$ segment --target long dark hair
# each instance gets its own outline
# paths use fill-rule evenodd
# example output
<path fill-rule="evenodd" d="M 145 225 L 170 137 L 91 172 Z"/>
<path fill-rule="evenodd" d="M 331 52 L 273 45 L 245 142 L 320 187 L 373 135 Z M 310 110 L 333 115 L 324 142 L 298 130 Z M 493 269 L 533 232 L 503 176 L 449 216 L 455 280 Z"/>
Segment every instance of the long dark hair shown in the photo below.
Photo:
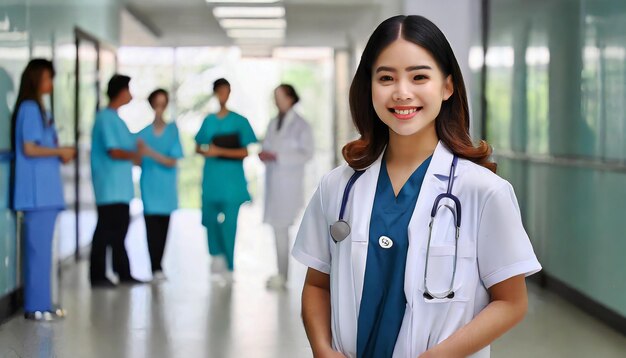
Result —
<path fill-rule="evenodd" d="M 55 71 L 51 61 L 44 59 L 32 59 L 27 65 L 22 74 L 18 95 L 13 111 L 11 122 L 11 140 L 12 150 L 15 150 L 16 140 L 15 136 L 17 116 L 21 105 L 24 101 L 33 100 L 37 103 L 41 112 L 44 126 L 49 126 L 52 119 L 48 120 L 42 100 L 42 97 L 39 91 L 43 75 L 45 71 L 49 71 L 52 77 L 54 77 Z"/>
<path fill-rule="evenodd" d="M 53 78 L 55 73 L 52 62 L 45 59 L 33 59 L 27 65 L 22 74 L 18 95 L 13 111 L 11 119 L 11 147 L 12 151 L 16 152 L 16 127 L 17 117 L 21 104 L 25 101 L 30 100 L 34 100 L 37 104 L 40 110 L 44 126 L 49 126 L 52 122 L 52 118 L 48 119 L 42 101 L 42 97 L 40 91 L 40 87 L 43 75 L 45 71 L 49 71 Z M 11 161 L 9 184 L 11 188 L 9 198 L 9 207 L 14 209 L 15 162 L 15 161 Z"/>
<path fill-rule="evenodd" d="M 445 36 L 437 26 L 423 16 L 399 16 L 388 18 L 378 26 L 371 36 L 365 48 L 350 88 L 349 101 L 353 121 L 359 132 L 360 138 L 345 145 L 342 151 L 344 157 L 350 166 L 356 169 L 363 169 L 372 164 L 380 155 L 389 141 L 389 132 L 387 127 L 377 115 L 372 103 L 372 89 L 371 85 L 373 66 L 380 53 L 389 45 L 400 37 L 429 51 L 446 77 L 452 76 L 454 91 L 451 97 L 442 103 L 440 112 L 435 120 L 435 127 L 438 138 L 456 155 L 488 168 L 495 172 L 497 165 L 489 160 L 492 150 L 484 139 L 475 148 L 469 134 L 469 110 L 465 87 L 460 68 L 450 45 Z"/>

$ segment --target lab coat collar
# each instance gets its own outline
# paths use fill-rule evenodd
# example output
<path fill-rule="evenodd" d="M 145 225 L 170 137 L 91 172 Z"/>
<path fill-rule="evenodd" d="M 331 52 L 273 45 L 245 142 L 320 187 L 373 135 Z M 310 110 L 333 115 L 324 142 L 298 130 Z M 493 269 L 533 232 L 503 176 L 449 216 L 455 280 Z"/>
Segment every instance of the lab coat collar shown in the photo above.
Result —
<path fill-rule="evenodd" d="M 435 197 L 440 193 L 445 191 L 451 163 L 453 155 L 447 147 L 440 141 L 437 146 L 423 182 L 421 191 L 409 225 L 409 237 L 412 241 L 411 245 L 418 247 L 423 243 L 413 240 L 421 240 L 412 237 L 412 233 L 417 235 L 417 238 L 427 237 L 427 230 L 430 210 Z M 385 151 L 384 149 L 380 156 L 369 166 L 355 185 L 352 203 L 352 213 L 360 213 L 352 216 L 352 241 L 368 242 L 370 222 L 382 160 Z M 367 254 L 356 250 L 352 254 L 353 270 L 356 296 L 355 308 L 360 304 L 363 285 L 366 260 Z M 409 279 L 411 287 L 417 287 L 415 279 Z M 408 269 L 407 273 L 417 274 L 413 269 Z M 358 255 L 365 255 L 364 258 Z"/>
<path fill-rule="evenodd" d="M 366 240 L 369 235 L 369 228 L 370 214 L 372 210 L 379 174 L 384 153 L 384 149 L 382 153 L 370 166 L 365 169 L 365 171 L 354 187 L 353 211 L 351 212 L 363 211 L 367 213 L 367 215 L 355 215 L 354 220 L 353 227 L 356 233 L 356 240 L 368 241 Z"/>
<path fill-rule="evenodd" d="M 355 186 L 354 205 L 354 210 L 364 210 L 370 214 L 372 208 L 380 170 L 383 158 L 386 148 L 385 148 L 376 160 L 370 166 L 366 168 L 364 173 Z M 427 170 L 423 187 L 438 191 L 445 189 L 445 184 L 449 178 L 450 168 L 453 158 L 452 152 L 440 141 L 439 141 L 433 154 L 431 161 Z M 367 237 L 367 231 L 369 227 L 369 215 L 356 215 L 353 226 L 359 230 L 357 237 Z M 458 169 L 455 173 L 455 179 L 458 175 Z M 420 194 L 420 198 L 425 195 Z"/>
<path fill-rule="evenodd" d="M 431 162 L 427 171 L 427 175 L 434 175 L 446 178 L 448 178 L 450 173 L 450 168 L 453 158 L 453 154 L 443 142 L 439 141 L 432 156 Z M 368 172 L 374 172 L 378 175 L 382 159 L 386 151 L 386 146 L 377 159 L 369 166 L 364 169 Z M 458 169 L 455 173 L 455 177 L 458 176 Z"/>
<path fill-rule="evenodd" d="M 427 175 L 433 175 L 444 178 L 448 179 L 450 172 L 450 168 L 453 158 L 453 154 L 442 141 L 439 141 L 433 154 L 432 159 L 427 172 Z M 455 177 L 458 176 L 458 168 L 455 172 Z"/>
<path fill-rule="evenodd" d="M 283 128 L 290 124 L 297 115 L 297 114 L 293 108 L 293 106 L 287 113 L 286 111 L 285 117 L 284 117 L 282 126 Z M 279 116 L 277 114 L 276 120 L 278 121 Z"/>

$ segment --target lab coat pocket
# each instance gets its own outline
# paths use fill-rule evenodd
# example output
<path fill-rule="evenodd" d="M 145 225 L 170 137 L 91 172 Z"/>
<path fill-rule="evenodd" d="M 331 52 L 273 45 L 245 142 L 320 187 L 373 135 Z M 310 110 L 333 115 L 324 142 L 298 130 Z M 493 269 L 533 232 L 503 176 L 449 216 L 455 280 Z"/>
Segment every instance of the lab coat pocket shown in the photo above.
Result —
<path fill-rule="evenodd" d="M 439 303 L 468 301 L 469 297 L 463 292 L 463 285 L 474 256 L 472 247 L 461 245 L 458 246 L 458 252 L 455 245 L 444 245 L 442 246 L 431 246 L 428 252 L 428 259 L 426 248 L 422 249 L 422 254 L 424 265 L 424 275 L 420 280 L 419 288 L 426 303 Z M 426 287 L 431 295 L 441 297 L 449 293 L 449 291 L 454 293 L 453 297 L 439 298 L 429 298 L 424 294 L 427 292 Z"/>

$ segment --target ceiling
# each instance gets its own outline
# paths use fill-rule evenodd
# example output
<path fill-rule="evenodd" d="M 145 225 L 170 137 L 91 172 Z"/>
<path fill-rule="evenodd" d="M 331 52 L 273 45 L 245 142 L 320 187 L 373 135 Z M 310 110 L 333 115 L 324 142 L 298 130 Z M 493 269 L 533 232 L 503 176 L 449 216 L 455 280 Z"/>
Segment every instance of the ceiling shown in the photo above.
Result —
<path fill-rule="evenodd" d="M 203 0 L 126 0 L 126 19 L 122 18 L 122 33 L 121 44 L 127 46 L 229 46 L 235 43 L 228 37 L 214 16 L 212 10 L 215 4 L 208 4 Z M 390 4 L 396 4 L 395 0 L 282 0 L 282 4 L 285 8 L 287 25 L 285 39 L 282 46 L 320 46 L 338 48 L 347 48 L 357 39 L 370 33 L 380 20 L 383 13 L 389 10 Z"/>

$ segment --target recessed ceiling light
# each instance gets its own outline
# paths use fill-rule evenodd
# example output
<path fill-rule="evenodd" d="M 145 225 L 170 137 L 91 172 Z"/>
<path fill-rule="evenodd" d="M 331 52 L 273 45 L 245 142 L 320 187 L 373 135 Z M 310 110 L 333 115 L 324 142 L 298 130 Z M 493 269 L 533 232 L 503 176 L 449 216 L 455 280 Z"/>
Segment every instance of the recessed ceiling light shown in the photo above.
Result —
<path fill-rule="evenodd" d="M 285 8 L 280 6 L 266 7 L 226 7 L 221 6 L 213 8 L 213 13 L 216 18 L 279 18 L 284 17 L 285 13 Z"/>
<path fill-rule="evenodd" d="M 263 45 L 268 46 L 276 46 L 280 45 L 284 42 L 284 38 L 235 38 L 234 43 L 239 46 L 259 46 Z"/>
<path fill-rule="evenodd" d="M 283 38 L 285 34 L 284 30 L 280 29 L 233 29 L 226 31 L 227 35 L 232 38 Z"/>
<path fill-rule="evenodd" d="M 280 1 L 281 0 L 204 0 L 208 3 L 215 4 L 230 4 L 234 3 L 239 4 L 244 4 L 248 3 L 255 4 L 261 4 L 268 3 L 266 4 L 276 3 Z"/>
<path fill-rule="evenodd" d="M 225 29 L 244 28 L 271 29 L 284 29 L 286 26 L 286 20 L 281 18 L 277 19 L 223 19 L 219 21 L 220 25 Z"/>

